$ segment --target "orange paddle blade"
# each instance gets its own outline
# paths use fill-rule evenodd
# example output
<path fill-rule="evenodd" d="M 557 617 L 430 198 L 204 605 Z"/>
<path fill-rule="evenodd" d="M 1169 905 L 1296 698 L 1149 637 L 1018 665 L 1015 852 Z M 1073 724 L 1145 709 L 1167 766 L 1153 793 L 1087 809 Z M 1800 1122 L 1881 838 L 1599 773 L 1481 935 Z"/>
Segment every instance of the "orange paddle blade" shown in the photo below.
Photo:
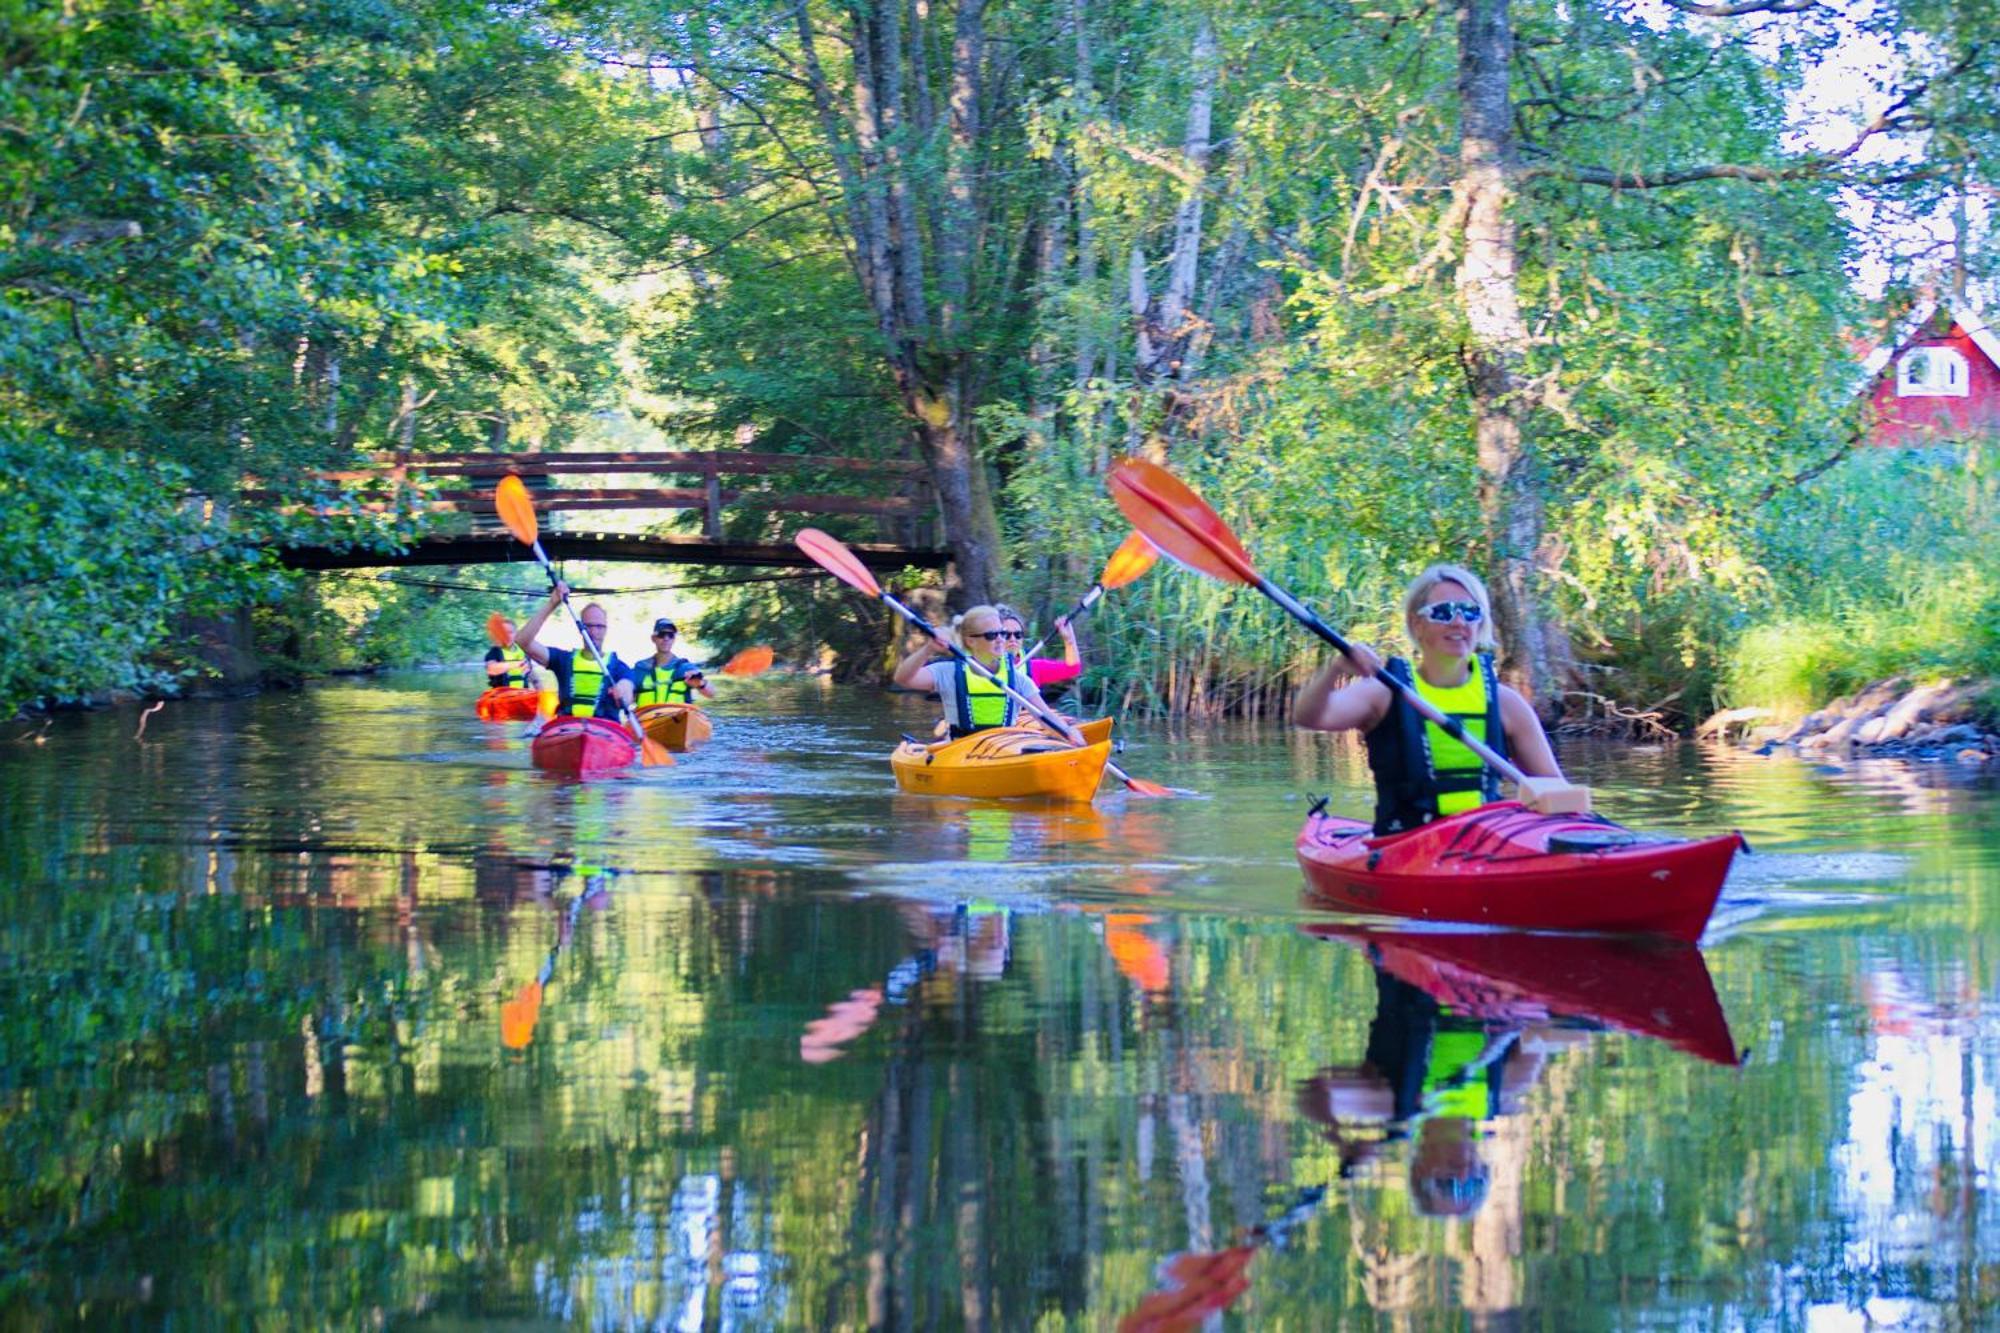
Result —
<path fill-rule="evenodd" d="M 1134 530 L 1110 557 L 1098 582 L 1107 590 L 1120 588 L 1133 582 L 1149 570 L 1157 561 L 1160 551 L 1142 533 Z"/>
<path fill-rule="evenodd" d="M 512 644 L 514 629 L 513 625 L 502 613 L 494 612 L 486 620 L 486 631 L 490 641 L 496 646 L 504 649 Z"/>
<path fill-rule="evenodd" d="M 1107 488 L 1123 513 L 1161 552 L 1192 571 L 1229 582 L 1255 583 L 1255 567 L 1232 532 L 1197 494 L 1161 466 L 1129 456 L 1116 462 L 1107 474 Z"/>
<path fill-rule="evenodd" d="M 734 655 L 720 670 L 721 674 L 740 677 L 753 676 L 771 668 L 774 660 L 774 650 L 766 644 L 745 649 Z"/>
<path fill-rule="evenodd" d="M 514 1050 L 525 1049 L 532 1040 L 543 995 L 543 986 L 538 980 L 525 985 L 514 998 L 504 1003 L 501 1008 L 501 1036 L 504 1047 Z"/>
<path fill-rule="evenodd" d="M 802 551 L 825 570 L 857 590 L 871 597 L 880 597 L 882 589 L 874 576 L 842 542 L 815 528 L 805 528 L 796 535 L 795 541 Z"/>
<path fill-rule="evenodd" d="M 628 723 L 635 728 L 641 738 L 640 751 L 642 765 L 647 767 L 672 765 L 676 762 L 669 751 L 661 744 L 645 735 L 643 729 L 635 721 Z"/>
<path fill-rule="evenodd" d="M 532 545 L 538 540 L 538 523 L 533 504 L 524 484 L 517 475 L 509 474 L 498 483 L 495 490 L 495 504 L 499 517 L 515 538 L 526 545 Z"/>

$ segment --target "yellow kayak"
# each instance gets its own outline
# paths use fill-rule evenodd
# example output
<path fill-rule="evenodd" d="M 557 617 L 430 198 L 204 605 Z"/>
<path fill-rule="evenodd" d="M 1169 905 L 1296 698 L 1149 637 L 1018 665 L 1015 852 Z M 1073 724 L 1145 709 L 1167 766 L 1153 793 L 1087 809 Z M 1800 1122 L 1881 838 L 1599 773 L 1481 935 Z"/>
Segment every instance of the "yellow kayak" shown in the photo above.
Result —
<path fill-rule="evenodd" d="M 1079 726 L 1091 743 L 1081 748 L 1066 745 L 1038 725 L 988 729 L 959 740 L 927 745 L 905 740 L 889 757 L 899 788 L 911 793 L 984 798 L 1037 797 L 1087 801 L 1094 796 L 1110 753 L 1109 718 Z"/>
<path fill-rule="evenodd" d="M 693 704 L 661 703 L 642 706 L 637 712 L 637 717 L 649 738 L 670 750 L 685 751 L 712 738 L 713 725 L 705 713 Z"/>

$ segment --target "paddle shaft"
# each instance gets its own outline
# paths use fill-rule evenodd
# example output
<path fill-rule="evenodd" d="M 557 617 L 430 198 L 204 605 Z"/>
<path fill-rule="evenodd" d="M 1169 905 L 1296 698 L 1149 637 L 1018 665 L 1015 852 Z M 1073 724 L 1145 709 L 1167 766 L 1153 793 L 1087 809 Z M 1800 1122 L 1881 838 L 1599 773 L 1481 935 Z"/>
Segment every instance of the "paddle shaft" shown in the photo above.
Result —
<path fill-rule="evenodd" d="M 1092 608 L 1106 590 L 1101 582 L 1096 582 L 1063 619 L 1072 624 Z M 1023 653 L 1024 661 L 1033 657 L 1045 645 L 1047 637 L 1045 633 L 1035 644 Z"/>
<path fill-rule="evenodd" d="M 607 661 L 588 632 L 583 627 L 565 595 L 561 600 L 561 605 L 575 627 L 581 640 L 597 665 L 608 692 L 613 682 Z M 614 693 L 613 699 L 626 726 L 640 742 L 642 749 L 648 741 L 645 731 L 630 708 L 617 700 Z M 553 585 L 560 581 L 538 538 L 530 544 L 532 552 Z"/>
<path fill-rule="evenodd" d="M 1421 715 L 1474 753 L 1498 774 L 1519 786 L 1526 787 L 1529 780 L 1521 770 L 1468 731 L 1460 720 L 1445 714 L 1412 687 L 1385 672 L 1377 671 L 1372 677 L 1388 687 Z M 1307 607 L 1261 574 L 1231 551 L 1197 533 L 1211 550 L 1232 567 L 1238 575 L 1288 612 L 1303 625 L 1353 661 L 1350 642 Z"/>

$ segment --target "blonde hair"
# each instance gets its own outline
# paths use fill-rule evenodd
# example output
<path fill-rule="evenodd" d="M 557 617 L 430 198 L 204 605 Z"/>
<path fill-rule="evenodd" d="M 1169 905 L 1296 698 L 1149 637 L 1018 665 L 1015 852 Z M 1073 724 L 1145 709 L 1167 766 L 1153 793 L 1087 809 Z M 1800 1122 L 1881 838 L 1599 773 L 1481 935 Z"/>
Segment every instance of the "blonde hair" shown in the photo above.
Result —
<path fill-rule="evenodd" d="M 970 619 L 983 613 L 992 616 L 997 629 L 1001 621 L 1001 611 L 994 606 L 987 604 L 978 604 L 953 617 L 948 632 L 949 639 L 962 650 L 970 651 L 962 626 Z"/>
<path fill-rule="evenodd" d="M 1475 636 L 1475 648 L 1480 651 L 1492 651 L 1496 648 L 1490 599 L 1485 585 L 1477 576 L 1462 566 L 1448 563 L 1435 563 L 1426 568 L 1409 584 L 1403 603 L 1406 630 L 1415 638 L 1413 627 L 1417 612 L 1429 602 L 1431 594 L 1436 587 L 1447 582 L 1457 583 L 1469 592 L 1478 605 L 1482 614 Z"/>

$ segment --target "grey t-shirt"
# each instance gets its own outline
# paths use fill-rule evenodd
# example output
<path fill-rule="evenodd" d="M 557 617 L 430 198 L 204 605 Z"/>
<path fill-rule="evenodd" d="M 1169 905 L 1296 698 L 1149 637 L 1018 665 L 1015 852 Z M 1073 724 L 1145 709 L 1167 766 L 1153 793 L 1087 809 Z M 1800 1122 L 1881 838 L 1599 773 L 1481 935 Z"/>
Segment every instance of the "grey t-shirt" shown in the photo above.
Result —
<path fill-rule="evenodd" d="M 956 678 L 957 664 L 952 658 L 931 663 L 926 669 L 931 677 L 933 689 L 940 695 L 945 720 L 956 726 L 959 718 L 957 682 Z M 1047 707 L 1038 689 L 1029 677 L 1025 668 L 1017 667 L 1013 675 L 1012 685 L 1017 692 L 1039 705 Z M 995 672 L 1001 680 L 1008 679 L 1003 673 Z M 1017 706 L 1017 713 L 1026 713 Z M 1017 721 L 1027 719 L 1018 716 Z"/>

